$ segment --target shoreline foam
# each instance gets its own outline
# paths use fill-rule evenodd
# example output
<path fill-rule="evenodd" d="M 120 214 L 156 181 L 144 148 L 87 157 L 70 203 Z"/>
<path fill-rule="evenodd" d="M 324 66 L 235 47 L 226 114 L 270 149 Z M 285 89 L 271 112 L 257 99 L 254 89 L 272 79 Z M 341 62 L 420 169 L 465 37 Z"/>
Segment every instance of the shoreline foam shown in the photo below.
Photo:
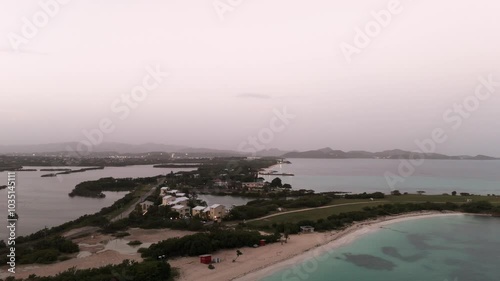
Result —
<path fill-rule="evenodd" d="M 264 267 L 258 268 L 231 279 L 237 281 L 251 281 L 260 280 L 271 275 L 309 260 L 318 258 L 340 247 L 348 245 L 363 236 L 377 231 L 382 227 L 396 223 L 419 219 L 423 219 L 436 217 L 449 216 L 465 215 L 467 214 L 452 212 L 447 213 L 439 212 L 418 212 L 414 213 L 409 213 L 397 216 L 384 217 L 369 221 L 365 221 L 354 224 L 341 231 L 331 232 L 332 239 L 289 258 L 277 261 Z M 309 235 L 304 233 L 304 236 Z"/>

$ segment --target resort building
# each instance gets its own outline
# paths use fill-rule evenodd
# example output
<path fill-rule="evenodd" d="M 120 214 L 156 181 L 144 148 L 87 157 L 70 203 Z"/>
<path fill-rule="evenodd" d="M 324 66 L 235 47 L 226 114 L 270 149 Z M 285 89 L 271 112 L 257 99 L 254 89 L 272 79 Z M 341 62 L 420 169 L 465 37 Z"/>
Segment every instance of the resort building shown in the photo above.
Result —
<path fill-rule="evenodd" d="M 182 205 L 175 205 L 171 207 L 173 211 L 177 211 L 175 212 L 179 213 L 180 217 L 185 217 L 190 216 L 191 212 L 190 211 L 190 207 Z"/>
<path fill-rule="evenodd" d="M 176 205 L 180 205 L 187 206 L 189 202 L 189 198 L 185 197 L 181 197 L 175 198 L 175 197 L 173 198 L 175 199 L 167 204 L 171 206 Z"/>
<path fill-rule="evenodd" d="M 225 205 L 215 204 L 208 207 L 207 206 L 209 218 L 215 220 L 225 217 L 226 213 Z"/>
<path fill-rule="evenodd" d="M 204 218 L 206 217 L 204 211 L 207 208 L 204 206 L 197 206 L 192 209 L 192 214 L 193 218 L 195 216 L 199 216 L 200 218 Z"/>
<path fill-rule="evenodd" d="M 150 207 L 154 205 L 154 203 L 148 200 L 146 200 L 140 203 L 140 204 L 142 212 L 144 212 L 148 210 L 149 208 Z"/>
<path fill-rule="evenodd" d="M 314 231 L 314 227 L 310 226 L 300 226 L 301 233 L 313 233 Z"/>
<path fill-rule="evenodd" d="M 222 218 L 226 216 L 227 212 L 225 206 L 220 204 L 214 204 L 208 207 L 200 206 L 196 206 L 196 207 L 192 209 L 192 215 L 194 216 L 198 216 L 203 219 L 213 220 L 217 220 Z"/>
<path fill-rule="evenodd" d="M 176 198 L 172 196 L 168 195 L 167 195 L 162 198 L 162 204 L 163 206 L 170 205 L 170 203 L 176 200 Z"/>
<path fill-rule="evenodd" d="M 242 185 L 243 188 L 254 189 L 262 189 L 264 187 L 264 183 L 262 182 L 246 182 L 242 183 Z"/>
<path fill-rule="evenodd" d="M 160 190 L 160 196 L 164 196 L 168 194 L 169 187 L 161 187 Z"/>
<path fill-rule="evenodd" d="M 217 187 L 228 187 L 228 182 L 226 181 L 224 181 L 220 179 L 217 179 L 213 181 L 214 186 Z"/>

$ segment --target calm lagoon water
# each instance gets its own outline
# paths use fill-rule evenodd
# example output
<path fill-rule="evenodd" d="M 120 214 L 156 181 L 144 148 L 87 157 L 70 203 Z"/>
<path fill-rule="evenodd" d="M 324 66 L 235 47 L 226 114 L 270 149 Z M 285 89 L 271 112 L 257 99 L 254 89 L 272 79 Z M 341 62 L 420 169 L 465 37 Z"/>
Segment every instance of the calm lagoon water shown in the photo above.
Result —
<path fill-rule="evenodd" d="M 132 177 L 148 177 L 180 171 L 193 170 L 189 169 L 152 168 L 152 165 L 140 165 L 142 166 L 108 167 L 102 170 L 92 170 L 80 173 L 67 174 L 60 177 L 41 177 L 41 175 L 51 173 L 38 171 L 44 168 L 59 168 L 57 167 L 25 167 L 39 170 L 35 172 L 16 172 L 17 211 L 19 218 L 17 235 L 26 235 L 37 231 L 45 227 L 56 226 L 84 215 L 94 213 L 105 207 L 112 205 L 115 201 L 123 197 L 128 192 L 105 192 L 106 197 L 101 199 L 77 197 L 72 198 L 67 195 L 77 184 L 84 181 L 95 180 L 105 177 L 125 178 Z M 0 192 L 0 213 L 5 215 L 5 222 L 7 215 L 7 190 L 3 188 Z M 7 172 L 0 172 L 0 185 L 7 185 Z M 6 228 L 2 227 L 0 231 L 0 239 L 6 239 Z M 78 169 L 83 167 L 72 167 Z"/>
<path fill-rule="evenodd" d="M 295 159 L 291 158 L 292 164 L 283 164 L 274 166 L 269 169 L 296 175 L 292 177 L 280 176 L 284 183 L 290 183 L 294 189 L 311 189 L 322 192 L 331 191 L 372 192 L 380 191 L 388 194 L 391 190 L 384 176 L 387 171 L 398 176 L 398 167 L 402 161 L 398 160 L 366 159 Z M 500 194 L 500 160 L 483 161 L 473 160 L 426 160 L 423 165 L 416 167 L 415 172 L 403 182 L 398 184 L 394 187 L 402 192 L 414 193 L 419 190 L 425 191 L 429 194 L 451 193 L 453 191 L 486 195 L 487 194 Z M 263 176 L 266 180 L 270 181 L 276 176 Z"/>
<path fill-rule="evenodd" d="M 500 258 L 500 218 L 462 215 L 418 219 L 387 225 L 373 233 L 367 234 L 349 244 L 333 250 L 317 259 L 309 260 L 290 268 L 275 273 L 260 281 L 297 281 L 301 280 L 316 281 L 336 280 L 341 281 L 482 281 L 500 281 L 500 267 L 498 266 Z"/>

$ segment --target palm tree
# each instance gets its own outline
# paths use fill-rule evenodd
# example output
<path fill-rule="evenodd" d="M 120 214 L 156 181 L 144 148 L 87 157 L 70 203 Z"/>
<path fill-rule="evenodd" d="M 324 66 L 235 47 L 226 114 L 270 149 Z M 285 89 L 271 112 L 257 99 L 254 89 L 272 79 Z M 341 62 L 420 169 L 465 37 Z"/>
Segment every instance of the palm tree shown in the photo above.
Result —
<path fill-rule="evenodd" d="M 237 257 L 234 259 L 233 260 L 234 263 L 238 257 L 243 254 L 240 250 L 236 250 Z"/>

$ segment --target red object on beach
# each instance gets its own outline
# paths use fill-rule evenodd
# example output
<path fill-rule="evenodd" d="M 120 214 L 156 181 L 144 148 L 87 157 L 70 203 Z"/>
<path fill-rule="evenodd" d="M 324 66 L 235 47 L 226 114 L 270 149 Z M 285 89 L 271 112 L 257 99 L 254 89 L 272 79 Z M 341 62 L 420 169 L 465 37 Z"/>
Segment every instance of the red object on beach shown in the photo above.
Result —
<path fill-rule="evenodd" d="M 261 239 L 259 245 L 261 246 L 265 246 L 266 244 L 266 240 L 262 239 L 262 241 Z"/>
<path fill-rule="evenodd" d="M 212 256 L 210 255 L 202 255 L 198 256 L 200 257 L 200 263 L 206 264 L 210 264 L 212 260 Z"/>

